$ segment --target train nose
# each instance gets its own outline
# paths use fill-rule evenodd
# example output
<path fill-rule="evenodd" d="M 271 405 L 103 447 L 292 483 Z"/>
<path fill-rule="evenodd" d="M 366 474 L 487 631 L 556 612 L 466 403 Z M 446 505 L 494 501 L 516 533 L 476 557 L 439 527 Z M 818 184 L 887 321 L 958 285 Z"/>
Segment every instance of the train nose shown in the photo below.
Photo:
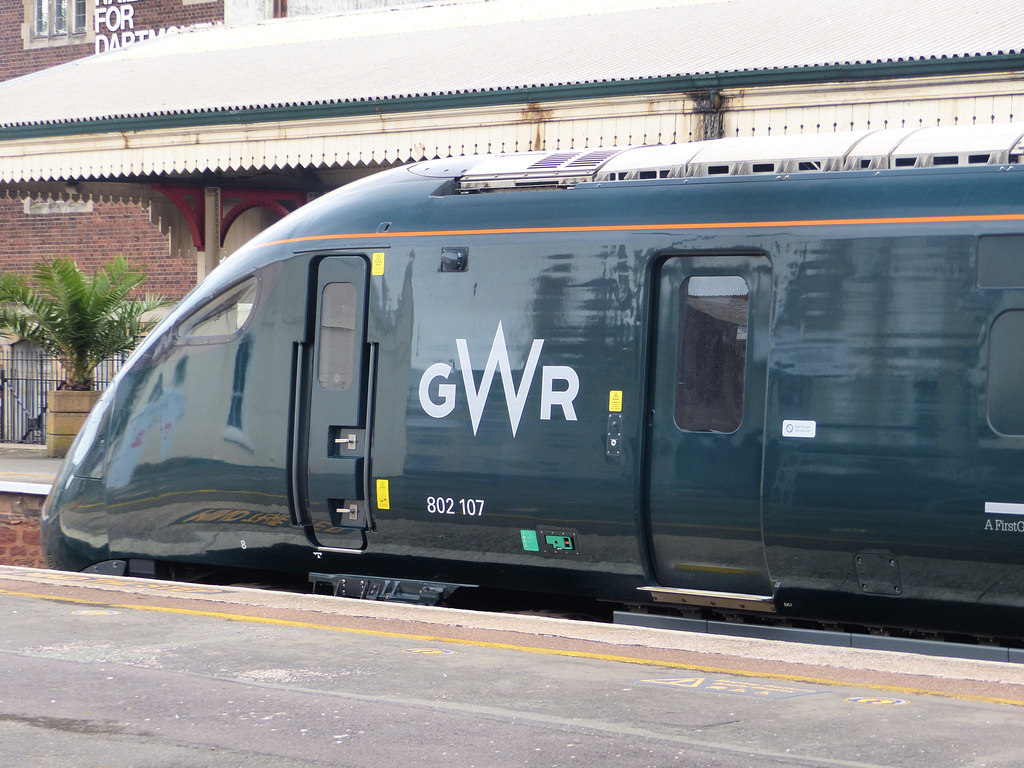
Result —
<path fill-rule="evenodd" d="M 113 402 L 113 388 L 109 388 L 91 412 L 71 447 L 59 471 L 41 512 L 41 544 L 48 567 L 66 570 L 81 570 L 95 563 L 108 559 L 109 547 L 105 501 L 106 436 L 110 403 Z"/>
<path fill-rule="evenodd" d="M 109 559 L 109 543 L 103 484 L 100 480 L 76 477 L 66 462 L 44 504 L 41 516 L 41 544 L 47 566 L 54 569 L 80 571 L 94 564 Z"/>

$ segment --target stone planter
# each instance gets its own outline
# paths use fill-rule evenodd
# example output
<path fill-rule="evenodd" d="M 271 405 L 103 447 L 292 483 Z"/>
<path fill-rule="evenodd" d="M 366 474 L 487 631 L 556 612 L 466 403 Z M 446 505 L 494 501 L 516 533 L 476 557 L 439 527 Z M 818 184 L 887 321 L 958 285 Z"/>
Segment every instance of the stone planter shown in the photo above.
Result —
<path fill-rule="evenodd" d="M 63 458 L 66 454 L 90 411 L 103 393 L 99 391 L 51 390 L 47 394 L 46 433 L 47 456 Z"/>

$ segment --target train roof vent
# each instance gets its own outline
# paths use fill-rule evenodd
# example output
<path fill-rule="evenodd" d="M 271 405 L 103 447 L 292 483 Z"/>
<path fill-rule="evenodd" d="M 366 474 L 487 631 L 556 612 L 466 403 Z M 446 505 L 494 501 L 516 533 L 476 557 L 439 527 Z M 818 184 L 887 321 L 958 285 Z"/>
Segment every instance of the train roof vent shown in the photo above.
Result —
<path fill-rule="evenodd" d="M 613 148 L 582 151 L 530 152 L 511 155 L 498 155 L 488 157 L 467 171 L 460 179 L 459 186 L 462 191 L 490 191 L 559 186 L 565 187 L 592 180 L 596 170 L 610 158 L 623 152 L 625 148 Z"/>
<path fill-rule="evenodd" d="M 1020 162 L 1024 126 L 1017 123 L 965 127 L 935 127 L 915 129 L 888 129 L 875 132 L 865 137 L 849 154 L 844 165 L 845 169 L 917 168 L 928 167 L 1012 164 Z"/>
<path fill-rule="evenodd" d="M 736 137 L 679 144 L 575 151 L 539 152 L 489 156 L 470 168 L 458 181 L 459 191 L 495 191 L 542 187 L 570 187 L 583 182 L 605 182 L 744 175 L 791 175 L 842 170 L 867 170 L 1021 163 L 1024 155 L 1024 124 L 1002 125 L 901 129 L 747 138 Z"/>
<path fill-rule="evenodd" d="M 841 170 L 847 152 L 869 132 L 848 132 L 827 134 L 789 135 L 759 138 L 728 138 L 684 144 L 633 148 L 613 158 L 601 168 L 596 181 L 614 181 L 664 178 L 787 174 Z"/>
<path fill-rule="evenodd" d="M 692 177 L 723 175 L 791 174 L 793 173 L 831 171 L 841 169 L 843 159 L 852 146 L 864 136 L 867 132 L 849 132 L 822 134 L 795 134 L 758 138 L 728 138 L 704 143 L 703 147 L 688 164 L 685 175 Z"/>
<path fill-rule="evenodd" d="M 687 165 L 694 155 L 706 142 L 693 142 L 685 144 L 655 145 L 632 148 L 609 159 L 601 168 L 594 180 L 599 182 L 666 178 L 673 178 L 682 175 Z"/>

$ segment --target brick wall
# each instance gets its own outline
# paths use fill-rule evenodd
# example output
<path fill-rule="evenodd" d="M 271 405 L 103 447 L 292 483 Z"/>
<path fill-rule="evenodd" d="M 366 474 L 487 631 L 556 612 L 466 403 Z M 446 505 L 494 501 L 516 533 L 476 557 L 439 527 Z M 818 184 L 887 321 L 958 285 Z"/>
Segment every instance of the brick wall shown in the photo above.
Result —
<path fill-rule="evenodd" d="M 180 299 L 194 286 L 196 267 L 193 259 L 169 256 L 168 238 L 149 220 L 148 213 L 139 206 L 129 203 L 94 203 L 93 213 L 59 213 L 26 215 L 21 200 L 0 199 L 0 271 L 29 275 L 33 265 L 42 260 L 56 257 L 73 259 L 83 271 L 90 273 L 114 256 L 122 255 L 136 268 L 148 275 L 141 291 L 160 294 L 172 300 Z"/>
<path fill-rule="evenodd" d="M 0 80 L 4 80 L 63 63 L 93 53 L 93 44 L 89 41 L 76 45 L 63 45 L 25 49 L 24 28 L 27 20 L 24 0 L 0 0 Z"/>
<path fill-rule="evenodd" d="M 45 563 L 40 546 L 40 514 L 44 497 L 25 494 L 0 494 L 0 565 L 45 568 Z"/>
<path fill-rule="evenodd" d="M 86 34 L 66 35 L 43 40 L 31 38 L 26 42 L 26 25 L 32 21 L 26 9 L 32 9 L 31 0 L 0 0 L 0 81 L 16 77 L 109 49 L 132 37 L 144 38 L 153 33 L 155 37 L 168 29 L 210 23 L 222 23 L 224 19 L 224 0 L 186 4 L 181 0 L 138 0 L 124 5 L 132 7 L 123 20 L 119 10 L 111 12 L 106 9 L 120 7 L 119 0 L 108 3 L 98 0 L 87 4 Z M 117 42 L 110 42 L 115 32 L 118 36 Z"/>

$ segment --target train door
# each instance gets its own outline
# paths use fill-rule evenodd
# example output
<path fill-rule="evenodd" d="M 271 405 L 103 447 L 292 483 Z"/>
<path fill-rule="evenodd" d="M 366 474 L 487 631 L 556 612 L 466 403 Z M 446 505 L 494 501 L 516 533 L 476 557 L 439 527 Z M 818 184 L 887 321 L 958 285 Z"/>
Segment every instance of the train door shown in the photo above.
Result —
<path fill-rule="evenodd" d="M 657 600 L 685 603 L 727 605 L 732 594 L 734 606 L 772 611 L 761 526 L 761 495 L 768 343 L 771 301 L 771 264 L 763 255 L 725 254 L 669 257 L 655 272 L 655 329 L 647 431 L 646 512 L 654 574 L 659 586 L 648 588 Z"/>
<path fill-rule="evenodd" d="M 367 502 L 369 443 L 370 378 L 373 370 L 372 348 L 365 341 L 368 263 L 362 255 L 327 257 L 314 264 L 315 278 L 310 280 L 311 294 L 307 300 L 313 339 L 302 348 L 299 370 L 293 485 L 298 518 L 315 547 L 349 551 L 364 551 L 372 519 Z"/>

